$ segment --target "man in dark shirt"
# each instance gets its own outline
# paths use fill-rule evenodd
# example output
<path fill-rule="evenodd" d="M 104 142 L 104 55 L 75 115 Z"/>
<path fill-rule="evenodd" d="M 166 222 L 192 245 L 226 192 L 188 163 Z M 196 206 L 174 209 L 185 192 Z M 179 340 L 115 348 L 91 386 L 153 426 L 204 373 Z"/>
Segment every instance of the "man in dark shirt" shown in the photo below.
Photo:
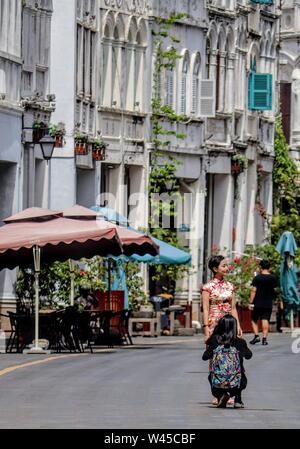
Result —
<path fill-rule="evenodd" d="M 276 296 L 275 289 L 277 286 L 277 278 L 270 273 L 271 269 L 270 261 L 266 260 L 262 260 L 260 263 L 261 272 L 253 279 L 252 284 L 249 307 L 252 312 L 252 326 L 254 334 L 254 338 L 250 342 L 251 345 L 260 342 L 258 327 L 258 320 L 262 319 L 262 329 L 263 335 L 262 342 L 263 346 L 268 344 L 267 339 L 269 328 L 269 324 L 272 311 L 272 306 Z"/>

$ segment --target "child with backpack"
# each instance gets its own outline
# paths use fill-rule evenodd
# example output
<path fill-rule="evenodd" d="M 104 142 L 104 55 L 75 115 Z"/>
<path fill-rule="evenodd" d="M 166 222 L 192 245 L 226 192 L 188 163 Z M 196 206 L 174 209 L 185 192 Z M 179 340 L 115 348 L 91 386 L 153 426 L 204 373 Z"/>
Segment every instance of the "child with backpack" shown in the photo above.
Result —
<path fill-rule="evenodd" d="M 247 380 L 243 364 L 243 358 L 248 359 L 252 358 L 252 353 L 248 347 L 245 340 L 237 337 L 237 321 L 231 314 L 227 314 L 220 319 L 212 335 L 206 342 L 207 346 L 202 358 L 204 360 L 210 360 L 210 371 L 208 379 L 210 383 L 213 396 L 217 398 L 218 402 L 217 407 L 221 408 L 225 408 L 230 397 L 234 397 L 234 408 L 245 408 L 242 401 L 241 392 L 247 387 Z"/>

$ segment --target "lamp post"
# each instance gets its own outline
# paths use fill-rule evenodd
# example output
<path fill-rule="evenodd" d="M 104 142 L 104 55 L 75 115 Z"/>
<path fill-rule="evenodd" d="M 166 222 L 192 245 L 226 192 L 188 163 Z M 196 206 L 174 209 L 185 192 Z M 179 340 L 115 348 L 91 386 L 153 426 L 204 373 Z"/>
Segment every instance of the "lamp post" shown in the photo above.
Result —
<path fill-rule="evenodd" d="M 49 135 L 49 133 L 47 129 L 47 134 L 39 141 L 39 145 L 40 145 L 44 160 L 46 160 L 47 164 L 48 172 L 48 207 L 51 208 L 50 200 L 51 196 L 51 166 L 49 163 L 53 155 L 55 144 L 55 138 Z"/>
<path fill-rule="evenodd" d="M 49 160 L 52 158 L 55 145 L 55 139 L 47 133 L 39 142 L 43 156 L 44 160 L 46 160 L 46 161 L 48 165 Z"/>
<path fill-rule="evenodd" d="M 41 249 L 36 245 L 33 249 L 33 253 L 35 273 L 35 339 L 33 347 L 29 351 L 25 350 L 24 353 L 31 354 L 47 354 L 51 351 L 47 351 L 40 347 L 39 334 L 39 286 L 40 264 Z M 46 160 L 48 166 L 49 161 L 52 157 L 55 145 L 55 139 L 50 136 L 47 129 L 46 135 L 38 142 L 41 148 L 44 160 Z M 33 144 L 33 142 L 25 142 L 28 144 Z M 32 153 L 32 157 L 34 158 L 34 153 Z M 23 128 L 26 129 L 33 129 L 31 128 Z M 34 151 L 34 147 L 32 150 Z"/>
<path fill-rule="evenodd" d="M 27 140 L 26 138 L 25 147 L 29 149 L 28 182 L 28 207 L 32 207 L 35 206 L 35 160 L 34 147 L 37 143 L 40 146 L 43 158 L 47 162 L 48 172 L 48 206 L 50 207 L 49 197 L 50 193 L 50 169 L 49 162 L 52 158 L 55 146 L 55 138 L 49 134 L 49 129 L 48 127 L 42 128 L 45 134 L 38 142 L 34 142 L 33 139 Z M 23 130 L 33 130 L 33 128 L 24 127 Z"/>

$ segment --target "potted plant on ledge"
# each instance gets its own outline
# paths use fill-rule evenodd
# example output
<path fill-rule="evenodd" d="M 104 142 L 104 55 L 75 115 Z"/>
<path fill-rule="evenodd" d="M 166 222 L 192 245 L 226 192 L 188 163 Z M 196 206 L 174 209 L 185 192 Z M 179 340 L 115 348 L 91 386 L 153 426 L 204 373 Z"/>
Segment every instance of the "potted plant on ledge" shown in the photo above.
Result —
<path fill-rule="evenodd" d="M 62 122 L 57 123 L 59 124 L 50 124 L 49 129 L 49 134 L 53 137 L 55 138 L 55 147 L 58 148 L 62 148 L 64 145 L 65 144 L 64 137 L 66 133 L 65 124 Z"/>
<path fill-rule="evenodd" d="M 88 145 L 88 137 L 86 134 L 79 132 L 81 131 L 76 131 L 74 136 L 75 146 L 75 151 L 76 155 L 87 155 Z"/>
<path fill-rule="evenodd" d="M 91 141 L 92 147 L 92 154 L 93 160 L 97 161 L 101 161 L 105 160 L 105 155 L 106 149 L 108 145 L 106 144 L 102 138 L 98 138 Z"/>
<path fill-rule="evenodd" d="M 37 120 L 33 122 L 32 129 L 32 142 L 36 144 L 38 144 L 43 137 L 45 136 L 47 128 L 47 125 L 44 123 Z"/>
<path fill-rule="evenodd" d="M 240 153 L 236 153 L 238 154 L 233 155 L 231 159 L 231 173 L 234 175 L 238 175 L 244 171 L 248 166 L 248 158 L 242 154 Z"/>

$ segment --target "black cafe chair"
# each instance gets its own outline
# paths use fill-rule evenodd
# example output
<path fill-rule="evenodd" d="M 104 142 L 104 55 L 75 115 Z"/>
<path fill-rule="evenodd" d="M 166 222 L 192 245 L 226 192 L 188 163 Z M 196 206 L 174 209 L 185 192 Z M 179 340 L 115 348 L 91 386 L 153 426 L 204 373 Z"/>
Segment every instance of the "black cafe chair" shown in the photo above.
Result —
<path fill-rule="evenodd" d="M 131 311 L 126 309 L 117 312 L 113 312 L 113 318 L 115 318 L 115 323 L 111 325 L 111 340 L 116 342 L 116 344 L 122 344 L 133 345 L 133 344 L 129 330 L 129 319 L 131 315 Z"/>
<path fill-rule="evenodd" d="M 34 323 L 32 317 L 29 315 L 19 314 L 12 312 L 7 312 L 8 316 L 10 320 L 11 330 L 10 336 L 7 345 L 7 352 L 12 353 L 15 347 L 17 353 L 22 352 L 25 347 L 32 342 L 34 337 L 33 326 Z"/>

